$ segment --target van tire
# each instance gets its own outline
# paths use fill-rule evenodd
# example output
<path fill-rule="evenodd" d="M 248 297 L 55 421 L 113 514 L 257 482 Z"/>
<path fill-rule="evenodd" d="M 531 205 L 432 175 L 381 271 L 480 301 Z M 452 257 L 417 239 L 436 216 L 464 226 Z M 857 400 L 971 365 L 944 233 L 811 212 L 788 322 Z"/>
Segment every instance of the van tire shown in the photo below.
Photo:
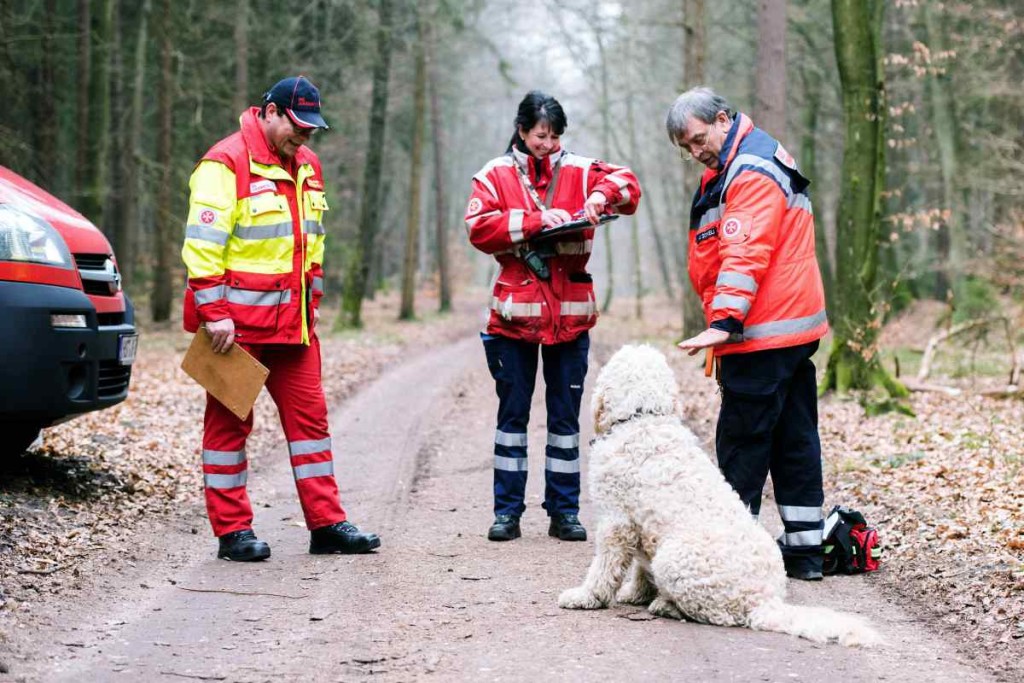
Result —
<path fill-rule="evenodd" d="M 19 456 L 23 454 L 26 450 L 39 435 L 41 427 L 35 424 L 0 422 L 0 457 L 6 458 Z"/>

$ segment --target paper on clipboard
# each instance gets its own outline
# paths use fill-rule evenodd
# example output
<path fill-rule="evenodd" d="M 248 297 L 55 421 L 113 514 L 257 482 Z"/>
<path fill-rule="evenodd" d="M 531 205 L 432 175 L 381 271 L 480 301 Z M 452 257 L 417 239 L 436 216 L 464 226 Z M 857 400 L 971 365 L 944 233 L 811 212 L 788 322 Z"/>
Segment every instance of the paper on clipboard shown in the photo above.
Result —
<path fill-rule="evenodd" d="M 237 344 L 233 344 L 227 353 L 215 353 L 212 348 L 212 338 L 204 328 L 199 328 L 181 364 L 181 368 L 241 420 L 245 420 L 251 411 L 257 397 L 269 374 L 269 370 Z"/>
<path fill-rule="evenodd" d="M 581 219 L 570 221 L 550 228 L 546 228 L 542 230 L 532 238 L 535 241 L 541 241 L 552 238 L 597 227 L 587 219 Z M 599 225 L 603 224 L 616 220 L 620 217 L 619 214 L 604 214 L 599 217 Z"/>

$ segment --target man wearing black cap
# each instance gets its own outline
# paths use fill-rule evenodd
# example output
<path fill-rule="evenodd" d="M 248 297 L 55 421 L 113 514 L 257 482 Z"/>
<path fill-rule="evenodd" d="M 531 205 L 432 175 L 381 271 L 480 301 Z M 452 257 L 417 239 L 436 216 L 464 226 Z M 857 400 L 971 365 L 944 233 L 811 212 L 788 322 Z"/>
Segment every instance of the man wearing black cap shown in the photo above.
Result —
<path fill-rule="evenodd" d="M 271 370 L 265 385 L 278 407 L 306 525 L 311 530 L 310 553 L 367 553 L 380 546 L 378 535 L 362 532 L 346 520 L 333 471 L 333 455 L 321 378 L 320 346 L 315 331 L 323 289 L 324 218 L 327 207 L 320 161 L 305 144 L 316 130 L 329 127 L 321 115 L 319 91 L 307 78 L 300 76 L 281 80 L 264 95 L 262 104 L 241 114 L 239 131 L 215 144 L 197 165 L 190 180 L 190 205 L 182 256 L 188 271 L 184 316 L 185 330 L 194 332 L 203 325 L 212 337 L 213 350 L 224 353 L 236 342 Z M 248 468 L 244 442 L 252 427 L 252 414 L 242 421 L 208 393 L 205 416 L 202 457 L 207 508 L 214 534 L 219 538 L 218 557 L 236 561 L 262 560 L 270 556 L 269 544 L 257 539 L 252 529 L 253 515 L 246 488 Z"/>

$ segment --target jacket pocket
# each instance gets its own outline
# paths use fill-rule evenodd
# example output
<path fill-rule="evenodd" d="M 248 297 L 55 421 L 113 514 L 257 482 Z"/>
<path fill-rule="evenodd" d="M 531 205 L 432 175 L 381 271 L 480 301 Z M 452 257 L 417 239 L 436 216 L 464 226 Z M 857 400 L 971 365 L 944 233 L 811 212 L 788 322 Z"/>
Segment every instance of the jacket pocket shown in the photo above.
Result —
<path fill-rule="evenodd" d="M 226 296 L 228 309 L 237 329 L 270 334 L 277 330 L 279 317 L 281 308 L 291 303 L 292 295 L 287 274 L 275 275 L 232 273 L 229 278 Z M 245 341 L 245 333 L 240 334 Z"/>
<path fill-rule="evenodd" d="M 595 324 L 598 316 L 598 312 L 592 282 L 574 279 L 574 275 L 585 275 L 590 278 L 589 274 L 571 274 L 565 290 L 565 295 L 560 303 L 560 316 L 562 332 L 559 336 L 560 341 L 572 339 Z"/>
<path fill-rule="evenodd" d="M 500 280 L 496 282 L 492 299 L 492 323 L 498 327 L 508 331 L 515 337 L 535 334 L 540 330 L 545 319 L 550 320 L 550 312 L 546 311 L 546 306 L 538 282 L 532 278 L 516 283 Z"/>

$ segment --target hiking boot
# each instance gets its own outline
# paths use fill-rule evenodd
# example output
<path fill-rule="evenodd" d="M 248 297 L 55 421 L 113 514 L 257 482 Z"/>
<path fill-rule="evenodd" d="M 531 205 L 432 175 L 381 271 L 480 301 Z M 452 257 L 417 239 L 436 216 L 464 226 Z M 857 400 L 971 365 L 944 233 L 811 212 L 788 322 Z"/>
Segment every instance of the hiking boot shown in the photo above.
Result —
<path fill-rule="evenodd" d="M 507 541 L 519 538 L 521 534 L 519 518 L 515 516 L 506 514 L 500 514 L 495 516 L 495 520 L 488 532 L 488 540 L 495 541 Z"/>
<path fill-rule="evenodd" d="M 312 530 L 310 536 L 309 554 L 358 554 L 367 553 L 380 546 L 380 538 L 375 534 L 361 531 L 347 520 Z"/>
<path fill-rule="evenodd" d="M 821 571 L 811 570 L 787 570 L 787 577 L 799 580 L 808 581 L 819 581 L 823 579 L 823 574 Z"/>
<path fill-rule="evenodd" d="M 219 537 L 218 558 L 234 561 L 259 561 L 270 557 L 271 553 L 270 547 L 266 542 L 258 540 L 254 532 L 250 529 L 246 529 L 229 533 Z"/>
<path fill-rule="evenodd" d="M 551 516 L 549 532 L 549 536 L 556 537 L 564 541 L 585 541 L 587 538 L 586 530 L 580 522 L 577 515 L 572 513 Z"/>

